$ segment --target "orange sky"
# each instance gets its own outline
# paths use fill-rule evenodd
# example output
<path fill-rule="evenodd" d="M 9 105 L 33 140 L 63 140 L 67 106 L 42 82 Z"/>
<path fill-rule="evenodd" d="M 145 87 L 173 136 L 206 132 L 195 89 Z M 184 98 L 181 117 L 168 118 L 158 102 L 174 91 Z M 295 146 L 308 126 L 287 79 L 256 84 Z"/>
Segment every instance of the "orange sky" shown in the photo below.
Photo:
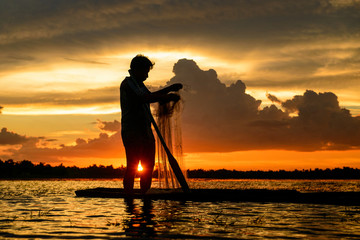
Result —
<path fill-rule="evenodd" d="M 98 164 L 118 166 L 125 163 L 123 149 L 117 125 L 120 121 L 119 84 L 126 75 L 131 58 L 141 52 L 156 63 L 146 83 L 151 90 L 170 83 L 181 82 L 185 86 L 182 92 L 184 107 L 182 125 L 186 168 L 254 170 L 278 169 L 329 168 L 347 166 L 360 168 L 360 130 L 359 39 L 360 1 L 313 0 L 299 3 L 270 0 L 263 0 L 262 4 L 239 1 L 225 3 L 220 1 L 198 2 L 147 1 L 135 3 L 109 2 L 70 2 L 55 6 L 51 1 L 36 1 L 0 3 L 0 17 L 4 30 L 0 34 L 0 113 L 0 159 L 28 160 L 45 163 L 84 166 Z M 101 129 L 105 124 L 116 128 L 111 130 Z"/>

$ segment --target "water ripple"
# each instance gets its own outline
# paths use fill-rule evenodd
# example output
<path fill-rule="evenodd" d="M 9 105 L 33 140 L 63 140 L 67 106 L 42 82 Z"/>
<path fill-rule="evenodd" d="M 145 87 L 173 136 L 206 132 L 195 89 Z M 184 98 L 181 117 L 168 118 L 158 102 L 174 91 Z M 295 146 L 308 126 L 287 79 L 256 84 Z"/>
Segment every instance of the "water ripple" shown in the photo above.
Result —
<path fill-rule="evenodd" d="M 222 202 L 201 202 L 161 200 L 147 201 L 140 200 L 126 201 L 122 199 L 76 198 L 73 190 L 94 187 L 119 187 L 122 183 L 118 180 L 99 181 L 85 180 L 79 181 L 0 181 L 0 238 L 14 239 L 109 239 L 118 238 L 123 239 L 136 237 L 142 239 L 277 239 L 307 239 L 311 238 L 332 239 L 360 239 L 360 208 L 329 205 L 284 203 Z M 214 188 L 218 187 L 232 189 L 266 188 L 271 189 L 292 189 L 304 191 L 333 191 L 359 191 L 359 181 L 306 181 L 232 180 L 223 181 L 195 180 L 190 182 L 191 188 Z"/>

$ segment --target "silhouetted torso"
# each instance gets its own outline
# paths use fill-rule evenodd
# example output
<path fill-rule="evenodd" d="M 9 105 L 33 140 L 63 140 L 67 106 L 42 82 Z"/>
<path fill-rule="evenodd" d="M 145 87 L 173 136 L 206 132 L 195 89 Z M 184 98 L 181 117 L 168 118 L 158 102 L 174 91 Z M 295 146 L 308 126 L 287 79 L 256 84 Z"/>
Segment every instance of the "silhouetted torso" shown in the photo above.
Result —
<path fill-rule="evenodd" d="M 126 77 L 121 84 L 120 89 L 121 115 L 121 129 L 122 135 L 126 140 L 133 141 L 140 141 L 145 138 L 148 139 L 154 139 L 153 134 L 151 128 L 151 122 L 144 108 L 144 104 L 148 109 L 150 104 L 142 102 L 140 98 L 139 93 L 135 93 L 133 89 L 130 87 L 128 82 L 133 80 L 129 77 Z M 137 83 L 143 92 L 150 93 L 150 92 L 143 83 Z"/>

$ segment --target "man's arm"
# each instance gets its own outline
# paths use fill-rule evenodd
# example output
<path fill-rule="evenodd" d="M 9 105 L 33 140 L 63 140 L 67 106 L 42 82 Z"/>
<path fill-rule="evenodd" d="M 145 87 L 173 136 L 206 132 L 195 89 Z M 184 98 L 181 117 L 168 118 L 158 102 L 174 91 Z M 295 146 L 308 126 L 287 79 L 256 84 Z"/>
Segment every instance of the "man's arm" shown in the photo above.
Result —
<path fill-rule="evenodd" d="M 176 101 L 180 100 L 180 96 L 176 94 L 172 93 L 162 93 L 158 91 L 157 92 L 146 94 L 145 94 L 141 96 L 140 97 L 142 101 L 148 103 L 161 102 L 165 102 Z"/>
<path fill-rule="evenodd" d="M 173 84 L 169 86 L 155 92 L 154 93 L 162 94 L 166 94 L 173 91 L 175 92 L 178 91 L 183 88 L 183 85 L 180 83 L 175 83 L 177 84 Z"/>
<path fill-rule="evenodd" d="M 176 83 L 155 92 L 142 95 L 142 97 L 143 101 L 148 103 L 161 102 L 167 102 L 174 101 L 176 102 L 181 99 L 179 95 L 174 93 L 169 93 L 172 92 L 179 91 L 184 86 L 180 83 Z"/>
<path fill-rule="evenodd" d="M 129 91 L 133 93 L 139 101 L 146 103 L 163 102 L 177 101 L 181 98 L 178 94 L 172 93 L 168 93 L 172 91 L 177 91 L 182 88 L 182 84 L 174 84 L 170 86 L 155 92 L 151 93 L 150 91 L 146 92 L 141 91 L 137 89 L 135 84 L 133 84 L 128 80 L 124 81 L 121 86 L 124 90 L 125 91 Z"/>

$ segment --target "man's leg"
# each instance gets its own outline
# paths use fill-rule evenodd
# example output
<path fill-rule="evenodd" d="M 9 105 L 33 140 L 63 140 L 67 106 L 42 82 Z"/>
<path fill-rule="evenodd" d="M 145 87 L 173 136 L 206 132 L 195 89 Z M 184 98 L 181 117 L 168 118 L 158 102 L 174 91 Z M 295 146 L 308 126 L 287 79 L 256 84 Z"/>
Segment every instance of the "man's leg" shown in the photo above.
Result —
<path fill-rule="evenodd" d="M 143 152 L 142 157 L 141 163 L 143 167 L 143 171 L 141 172 L 140 185 L 141 191 L 143 194 L 147 192 L 150 189 L 152 181 L 152 176 L 155 163 L 155 141 L 150 141 L 148 145 L 145 147 Z"/>
<path fill-rule="evenodd" d="M 133 193 L 135 175 L 137 171 L 137 167 L 139 162 L 139 157 L 137 152 L 135 148 L 128 146 L 129 147 L 125 147 L 126 152 L 127 166 L 123 182 L 125 192 L 129 194 Z"/>

